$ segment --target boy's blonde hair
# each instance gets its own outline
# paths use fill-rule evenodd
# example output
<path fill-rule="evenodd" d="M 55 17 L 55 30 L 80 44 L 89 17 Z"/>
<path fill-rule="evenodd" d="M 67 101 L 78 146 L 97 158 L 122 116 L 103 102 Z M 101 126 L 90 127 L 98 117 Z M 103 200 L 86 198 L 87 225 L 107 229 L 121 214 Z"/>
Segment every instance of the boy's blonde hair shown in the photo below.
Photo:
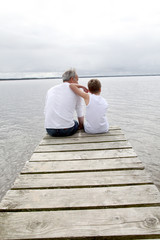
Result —
<path fill-rule="evenodd" d="M 88 84 L 88 88 L 91 93 L 96 93 L 100 92 L 101 86 L 101 82 L 97 79 L 93 79 L 89 80 Z"/>

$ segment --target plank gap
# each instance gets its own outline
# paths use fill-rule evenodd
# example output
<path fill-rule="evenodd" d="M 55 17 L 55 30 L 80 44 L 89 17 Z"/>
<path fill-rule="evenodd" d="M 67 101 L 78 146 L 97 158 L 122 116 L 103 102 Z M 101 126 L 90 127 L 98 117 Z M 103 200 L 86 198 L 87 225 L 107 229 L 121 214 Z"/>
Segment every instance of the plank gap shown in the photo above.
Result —
<path fill-rule="evenodd" d="M 64 143 L 48 143 L 50 142 L 46 143 L 40 143 L 39 146 L 55 145 L 66 145 L 77 144 L 77 145 L 81 143 L 84 144 L 89 144 L 87 143 L 89 142 L 78 141 L 80 142 L 70 142 L 66 143 L 68 142 Z M 121 142 L 121 141 L 125 142 L 126 140 L 126 142 L 129 140 L 125 139 L 118 140 L 118 138 L 116 141 L 116 138 L 113 142 L 113 140 L 106 141 L 102 140 L 99 140 L 98 143 L 103 143 L 116 142 Z M 96 140 L 94 140 L 90 142 L 89 143 L 97 143 L 97 141 Z"/>
<path fill-rule="evenodd" d="M 41 172 L 42 171 L 36 172 L 26 172 L 28 171 L 24 172 L 21 172 L 22 176 L 24 174 L 51 174 L 66 173 L 73 173 L 88 172 L 100 172 L 104 171 L 102 172 L 107 171 L 107 172 L 110 171 L 121 171 L 126 170 L 124 171 L 133 170 L 143 170 L 146 168 L 143 166 L 139 166 L 141 167 L 128 168 L 124 168 L 108 169 L 99 169 L 93 170 L 95 169 L 91 170 L 76 170 L 70 171 L 72 170 L 66 171 L 53 171 L 47 172 L 49 171 Z"/>
<path fill-rule="evenodd" d="M 88 142 L 89 141 L 84 142 L 84 141 L 85 140 L 80 138 L 77 142 L 73 141 L 75 142 L 59 142 L 59 143 L 55 141 L 55 143 L 52 141 L 55 139 L 48 139 L 48 141 L 46 142 L 44 141 L 43 143 L 43 139 L 39 144 L 39 146 L 54 145 L 67 145 L 74 144 L 78 144 L 83 143 L 81 144 L 96 143 L 103 143 L 118 142 L 128 142 L 128 140 L 126 139 L 116 139 L 112 140 L 114 139 L 109 140 L 105 139 L 106 140 L 99 140 L 99 137 L 96 137 L 97 139 L 94 138 L 92 141 Z M 124 136 L 123 134 L 122 136 Z"/>
<path fill-rule="evenodd" d="M 65 152 L 80 152 L 87 151 L 83 149 L 81 149 L 75 150 L 77 149 L 66 150 L 60 149 L 62 150 L 56 150 L 52 151 L 52 150 L 47 151 L 43 150 L 44 151 L 40 150 L 35 150 L 34 153 L 50 153 Z M 104 148 L 98 149 L 100 148 L 96 149 L 95 148 L 93 149 L 87 149 L 88 152 L 89 151 L 101 151 L 105 150 L 109 151 L 112 150 L 127 149 L 132 149 L 132 147 L 130 146 L 122 146 L 120 147 L 108 148 Z M 42 144 L 41 146 L 43 146 Z"/>
<path fill-rule="evenodd" d="M 119 159 L 123 158 L 121 159 L 127 158 L 125 159 L 130 158 L 137 158 L 136 154 L 135 156 L 124 156 L 120 157 L 122 156 L 116 156 L 118 157 L 115 156 L 107 158 L 91 158 L 79 159 L 81 158 L 75 159 L 76 158 L 70 159 L 62 159 L 64 160 L 54 159 L 45 160 L 41 159 L 43 160 L 38 160 L 38 161 L 31 158 L 29 161 L 30 162 L 37 162 L 35 163 L 40 162 L 58 162 L 62 161 L 60 162 L 65 161 L 81 161 L 82 159 L 82 161 L 86 160 L 84 161 L 91 160 L 105 160 L 107 161 L 113 159 Z M 48 151 L 47 153 L 49 153 Z"/>
<path fill-rule="evenodd" d="M 43 208 L 31 208 L 23 209 L 25 208 L 19 209 L 0 209 L 0 212 L 39 212 L 46 211 L 44 212 L 53 211 L 70 211 L 75 210 L 73 211 L 80 210 L 91 210 L 108 209 L 115 209 L 126 208 L 124 209 L 131 208 L 135 208 L 148 207 L 146 208 L 153 207 L 159 207 L 160 205 L 160 203 L 142 203 L 138 204 L 128 204 L 109 206 L 95 206 L 71 207 L 67 207 Z"/>
<path fill-rule="evenodd" d="M 82 188 L 91 188 L 108 187 L 120 187 L 129 186 L 146 185 L 154 185 L 154 183 L 152 182 L 148 182 L 144 183 L 132 183 L 116 184 L 104 184 L 100 185 L 102 184 L 96 185 L 86 185 L 70 186 L 63 186 L 47 187 L 18 187 L 20 188 L 16 187 L 12 187 L 11 190 L 32 190 L 36 189 L 34 190 L 52 189 L 73 189 L 77 188 L 75 189 Z"/>

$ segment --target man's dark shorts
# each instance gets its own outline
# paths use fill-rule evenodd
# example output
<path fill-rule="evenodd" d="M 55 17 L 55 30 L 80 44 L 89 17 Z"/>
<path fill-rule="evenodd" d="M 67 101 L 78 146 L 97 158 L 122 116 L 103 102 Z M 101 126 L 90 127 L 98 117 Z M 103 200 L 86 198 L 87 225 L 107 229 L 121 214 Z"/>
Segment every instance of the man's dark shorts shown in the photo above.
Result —
<path fill-rule="evenodd" d="M 46 129 L 47 133 L 51 136 L 55 137 L 68 136 L 72 135 L 77 132 L 79 126 L 78 122 L 74 120 L 74 124 L 75 123 L 73 127 L 65 129 Z"/>

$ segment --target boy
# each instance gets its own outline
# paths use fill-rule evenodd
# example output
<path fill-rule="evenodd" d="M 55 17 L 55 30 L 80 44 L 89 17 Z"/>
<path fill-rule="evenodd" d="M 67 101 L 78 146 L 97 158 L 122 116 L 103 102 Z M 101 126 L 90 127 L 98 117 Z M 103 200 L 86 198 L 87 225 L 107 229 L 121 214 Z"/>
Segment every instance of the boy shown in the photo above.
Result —
<path fill-rule="evenodd" d="M 104 133 L 108 131 L 109 129 L 109 125 L 106 117 L 106 113 L 108 106 L 108 105 L 105 99 L 101 96 L 100 97 L 101 89 L 101 84 L 99 80 L 97 79 L 91 79 L 88 83 L 88 88 L 87 90 L 84 86 L 76 84 L 70 84 L 70 88 L 74 91 L 74 93 L 80 96 L 84 99 L 86 106 L 86 115 L 84 123 L 84 128 L 85 132 L 94 134 L 99 133 Z M 84 91 L 84 92 L 80 90 L 81 87 Z M 89 92 L 88 94 L 88 89 L 89 89 L 90 94 Z"/>

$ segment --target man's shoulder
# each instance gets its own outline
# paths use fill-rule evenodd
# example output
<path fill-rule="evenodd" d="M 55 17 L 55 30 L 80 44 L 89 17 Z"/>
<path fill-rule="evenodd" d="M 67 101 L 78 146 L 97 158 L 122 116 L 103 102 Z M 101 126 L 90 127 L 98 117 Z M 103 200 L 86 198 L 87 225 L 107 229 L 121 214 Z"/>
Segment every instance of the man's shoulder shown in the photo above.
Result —
<path fill-rule="evenodd" d="M 48 91 L 51 91 L 57 88 L 59 88 L 63 87 L 62 83 L 51 87 Z"/>

